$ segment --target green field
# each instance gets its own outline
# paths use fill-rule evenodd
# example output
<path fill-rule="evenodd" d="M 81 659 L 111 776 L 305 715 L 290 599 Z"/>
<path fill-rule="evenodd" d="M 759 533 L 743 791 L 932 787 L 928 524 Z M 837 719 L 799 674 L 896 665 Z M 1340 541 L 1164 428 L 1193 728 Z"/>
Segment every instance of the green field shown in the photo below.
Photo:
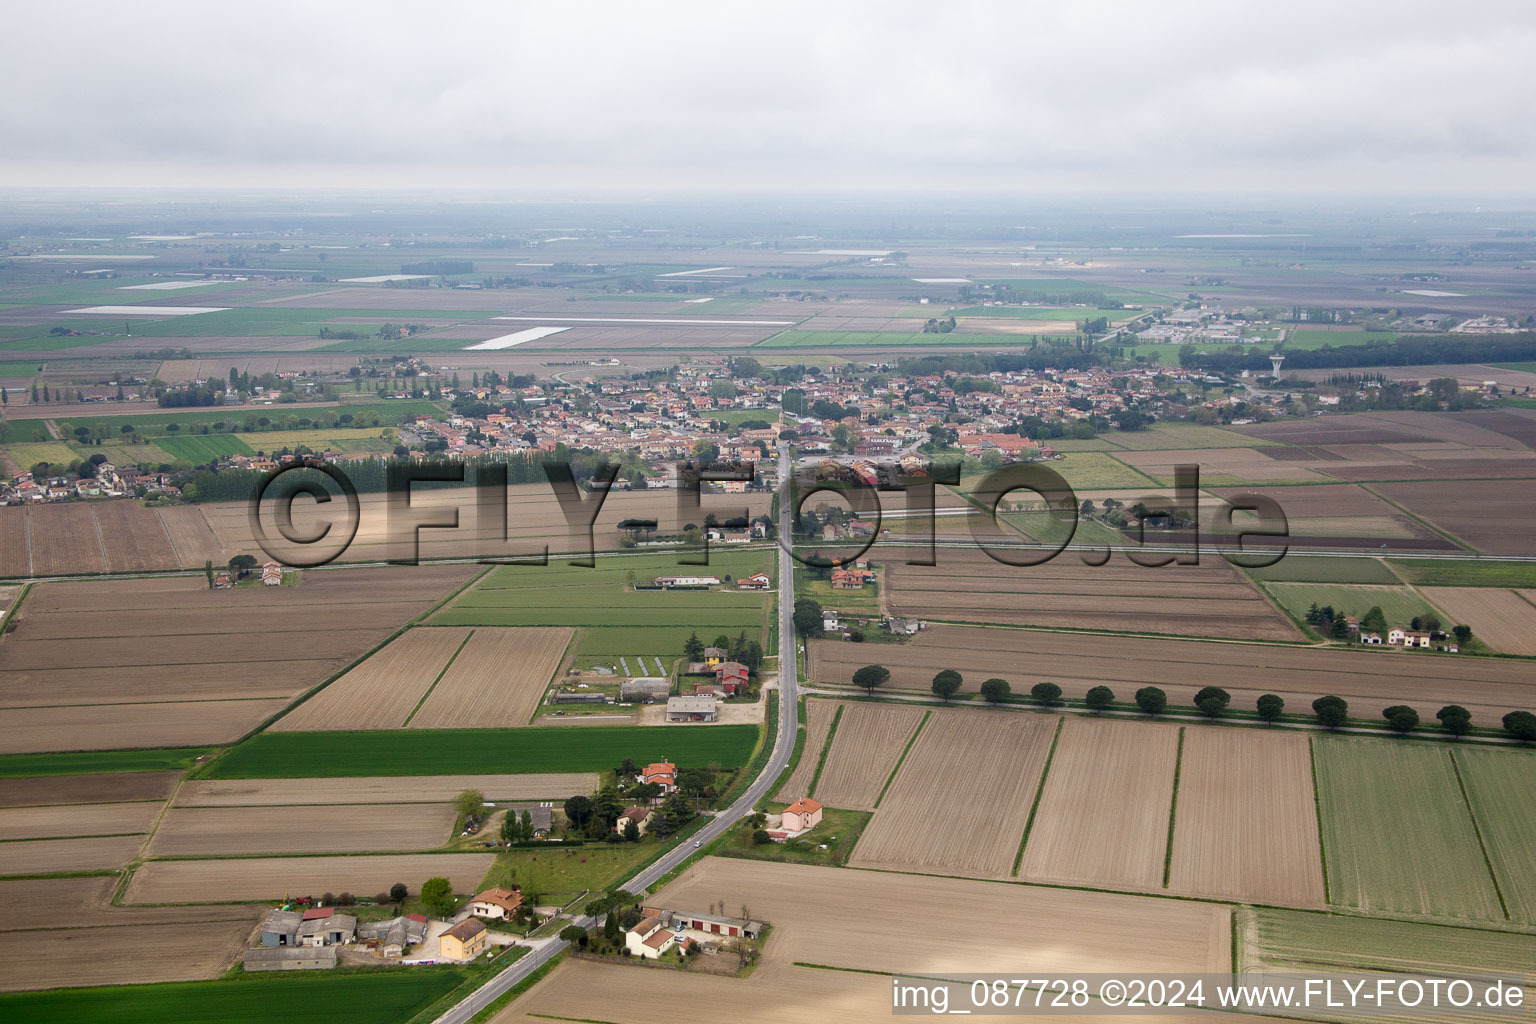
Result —
<path fill-rule="evenodd" d="M 1326 346 L 1339 347 L 1372 344 L 1396 341 L 1397 336 L 1394 332 L 1384 331 L 1338 331 L 1311 329 L 1297 329 L 1288 334 L 1283 347 L 1287 349 L 1316 349 Z"/>
<path fill-rule="evenodd" d="M 325 777 L 406 776 L 440 774 L 446 764 L 471 765 L 476 773 L 511 774 L 611 771 L 629 757 L 642 764 L 664 756 L 683 767 L 719 764 L 729 769 L 745 766 L 757 741 L 757 725 L 718 725 L 696 728 L 659 730 L 618 726 L 581 726 L 486 730 L 406 730 L 365 732 L 263 733 L 251 738 L 212 763 L 201 777 L 219 779 Z"/>
<path fill-rule="evenodd" d="M 158 438 L 155 443 L 157 447 L 171 454 L 174 458 L 194 463 L 200 463 L 212 461 L 235 454 L 254 455 L 254 449 L 236 435 L 228 434 L 209 434 L 207 435 L 167 436 Z"/>
<path fill-rule="evenodd" d="M 656 576 L 694 573 L 737 578 L 769 569 L 769 559 L 763 552 L 712 550 L 708 567 L 678 566 L 675 554 L 613 558 L 592 569 L 558 566 L 546 571 L 521 567 L 502 567 L 487 576 L 430 619 L 433 625 L 570 626 L 583 630 L 576 644 L 578 668 L 597 660 L 612 665 L 620 657 L 660 657 L 664 663 L 681 656 L 688 636 L 695 632 L 708 645 L 721 633 L 734 637 L 743 631 L 761 642 L 768 597 L 762 593 L 737 591 L 729 585 L 711 590 L 634 590 L 632 583 L 649 584 Z"/>
<path fill-rule="evenodd" d="M 537 893 L 550 902 L 549 897 L 571 896 L 586 891 L 602 889 L 634 873 L 644 861 L 658 852 L 661 842 L 646 836 L 642 841 L 565 848 L 553 847 L 546 849 L 516 849 L 500 853 L 479 888 L 517 885 L 526 893 Z"/>
<path fill-rule="evenodd" d="M 1247 941 L 1239 943 L 1241 971 L 1267 971 L 1298 974 L 1373 970 L 1438 975 L 1516 973 L 1529 974 L 1536 959 L 1536 936 L 1429 924 L 1372 919 L 1332 914 L 1263 908 L 1238 910 L 1237 931 Z"/>
<path fill-rule="evenodd" d="M 1065 454 L 1062 459 L 1048 463 L 1048 467 L 1060 473 L 1074 489 L 1079 491 L 1148 488 L 1156 489 L 1161 486 L 1155 480 L 1107 454 L 1100 452 L 1076 452 Z M 1029 497 L 1026 491 L 1019 494 L 1021 500 Z"/>
<path fill-rule="evenodd" d="M 947 333 L 849 332 L 787 330 L 755 344 L 753 348 L 887 348 L 925 346 L 942 347 L 1028 347 L 1030 335 Z"/>
<path fill-rule="evenodd" d="M 353 973 L 305 972 L 244 975 L 222 980 L 0 994 L 0 1014 L 15 1022 L 91 1022 L 95 1024 L 255 1024 L 269 1021 L 275 1024 L 326 1024 L 343 1019 L 352 1024 L 402 1024 L 465 981 L 470 973 L 460 967 L 435 966 Z"/>
<path fill-rule="evenodd" d="M 1271 447 L 1281 443 L 1268 439 L 1249 436 L 1239 432 L 1218 427 L 1180 422 L 1157 422 L 1145 430 L 1107 432 L 1104 436 L 1118 447 L 1139 451 L 1158 450 L 1235 448 L 1250 447 Z"/>
<path fill-rule="evenodd" d="M 72 428 L 83 426 L 93 429 L 99 425 L 105 426 L 110 436 L 118 436 L 123 425 L 132 425 L 141 436 L 157 438 L 177 433 L 167 430 L 168 424 L 177 423 L 184 433 L 189 424 L 223 424 L 243 426 L 247 420 L 258 421 L 263 418 L 276 425 L 291 416 L 297 419 L 310 419 L 330 413 L 351 415 L 357 419 L 379 417 L 380 423 L 395 424 L 406 418 L 441 413 L 441 408 L 425 399 L 381 400 L 373 399 L 319 407 L 299 407 L 295 405 L 199 407 L 133 415 L 73 417 L 67 421 Z M 12 438 L 19 441 L 30 438 L 32 429 L 42 430 L 47 437 L 46 428 L 42 417 L 11 420 Z M 253 442 L 259 445 L 261 430 L 251 431 Z"/>
<path fill-rule="evenodd" d="M 1401 581 L 1377 559 L 1371 558 L 1288 555 L 1272 566 L 1247 570 L 1256 580 L 1264 581 L 1393 585 Z"/>
<path fill-rule="evenodd" d="M 1319 607 L 1332 606 L 1336 612 L 1360 617 L 1373 606 L 1380 606 L 1389 626 L 1400 625 L 1406 627 L 1412 618 L 1433 612 L 1449 625 L 1450 620 L 1405 586 L 1355 585 L 1324 585 L 1309 583 L 1266 582 L 1263 589 L 1297 619 L 1304 620 L 1310 604 L 1316 603 Z"/>
<path fill-rule="evenodd" d="M 1536 763 L 1526 752 L 1459 747 L 1453 754 L 1510 918 L 1528 925 L 1536 925 L 1536 820 Z"/>
<path fill-rule="evenodd" d="M 53 465 L 65 466 L 82 458 L 80 454 L 61 441 L 47 441 L 38 443 L 30 442 L 5 446 L 7 451 L 18 466 L 26 469 L 39 462 L 47 462 Z M 32 437 L 31 431 L 20 431 L 12 429 L 11 437 Z"/>
<path fill-rule="evenodd" d="M 1312 739 L 1330 903 L 1382 914 L 1501 922 L 1506 920 L 1447 747 L 1408 740 L 1322 736 Z"/>
<path fill-rule="evenodd" d="M 102 773 L 184 770 L 191 768 L 198 757 L 212 753 L 214 748 L 170 748 L 158 749 L 111 750 L 32 754 L 13 754 L 0 756 L 0 778 Z"/>
<path fill-rule="evenodd" d="M 1087 319 L 1107 318 L 1113 325 L 1141 315 L 1141 310 L 1103 309 L 1086 306 L 1053 307 L 1049 306 L 971 306 L 947 310 L 945 316 L 1042 321 L 1075 322 Z"/>
<path fill-rule="evenodd" d="M 1413 584 L 1423 586 L 1482 586 L 1504 588 L 1536 588 L 1536 563 L 1502 562 L 1483 560 L 1421 560 L 1404 559 L 1391 562 Z"/>

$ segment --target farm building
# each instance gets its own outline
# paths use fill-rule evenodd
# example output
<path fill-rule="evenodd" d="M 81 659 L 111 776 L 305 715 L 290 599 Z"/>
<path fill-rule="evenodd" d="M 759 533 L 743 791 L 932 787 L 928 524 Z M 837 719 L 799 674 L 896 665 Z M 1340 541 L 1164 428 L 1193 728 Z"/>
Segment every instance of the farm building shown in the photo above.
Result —
<path fill-rule="evenodd" d="M 715 722 L 717 714 L 717 701 L 713 695 L 672 696 L 667 702 L 666 721 L 671 722 Z"/>
<path fill-rule="evenodd" d="M 520 817 L 525 810 L 529 815 L 529 819 L 535 837 L 546 835 L 551 829 L 553 825 L 553 812 L 551 807 L 546 804 L 513 805 L 508 808 L 508 813 Z"/>
<path fill-rule="evenodd" d="M 626 701 L 637 701 L 647 702 L 665 699 L 669 693 L 669 681 L 664 678 L 636 678 L 624 680 L 620 684 L 620 699 Z"/>
<path fill-rule="evenodd" d="M 337 949 L 333 945 L 315 948 L 275 947 L 255 947 L 247 950 L 242 961 L 246 972 L 259 972 L 328 969 L 337 966 Z"/>
<path fill-rule="evenodd" d="M 764 923 L 743 918 L 737 918 L 683 911 L 662 911 L 663 918 L 672 929 L 684 933 L 686 938 L 693 938 L 685 933 L 697 932 L 707 936 L 716 936 L 724 938 L 741 938 L 756 939 L 761 933 Z"/>
<path fill-rule="evenodd" d="M 664 588 L 681 587 L 704 587 L 719 584 L 723 581 L 718 577 L 712 576 L 665 576 L 654 578 L 653 582 L 655 586 Z"/>
<path fill-rule="evenodd" d="M 723 662 L 715 668 L 716 683 L 726 694 L 735 694 L 737 690 L 746 688 L 749 682 L 750 672 L 746 665 L 736 662 Z"/>
<path fill-rule="evenodd" d="M 705 666 L 712 669 L 721 663 L 727 660 L 729 656 L 729 652 L 724 649 L 716 647 L 705 647 L 703 650 L 703 657 Z"/>
<path fill-rule="evenodd" d="M 359 926 L 358 933 L 360 939 L 374 946 L 378 954 L 385 957 L 401 957 L 407 946 L 419 943 L 424 940 L 428 924 L 426 916 L 413 914 L 382 921 L 364 923 Z"/>
<path fill-rule="evenodd" d="M 283 568 L 277 561 L 267 561 L 262 567 L 261 581 L 263 586 L 280 586 L 283 581 Z"/>
<path fill-rule="evenodd" d="M 350 915 L 333 913 L 326 907 L 319 914 L 314 911 L 307 912 L 298 930 L 298 943 L 302 946 L 324 946 L 348 944 L 355 940 L 357 923 L 356 918 Z"/>
<path fill-rule="evenodd" d="M 601 693 L 562 692 L 554 695 L 553 702 L 557 704 L 593 704 L 606 702 L 607 698 Z"/>
<path fill-rule="evenodd" d="M 634 823 L 639 834 L 644 835 L 655 814 L 650 808 L 641 806 L 633 806 L 626 809 L 615 822 L 613 830 L 622 834 L 630 822 Z"/>
<path fill-rule="evenodd" d="M 290 947 L 298 945 L 298 932 L 303 920 L 303 913 L 296 911 L 276 909 L 269 912 L 261 928 L 260 943 L 261 947 Z"/>
<path fill-rule="evenodd" d="M 639 922 L 626 933 L 625 941 L 627 950 L 632 954 L 648 959 L 656 959 L 676 944 L 677 934 L 663 925 L 661 911 L 647 909 Z"/>
<path fill-rule="evenodd" d="M 814 827 L 822 821 L 823 805 L 808 797 L 802 797 L 787 807 L 783 813 L 781 823 L 782 830 L 787 833 L 797 833 Z"/>
<path fill-rule="evenodd" d="M 443 959 L 462 961 L 471 959 L 483 951 L 488 941 L 486 927 L 479 919 L 471 917 L 453 926 L 443 933 L 440 942 L 441 955 Z"/>
<path fill-rule="evenodd" d="M 467 908 L 475 917 L 494 919 L 503 919 L 515 914 L 522 904 L 522 895 L 518 888 L 493 887 L 478 894 L 470 901 Z"/>
<path fill-rule="evenodd" d="M 769 575 L 762 573 L 758 573 L 736 580 L 737 589 L 758 590 L 769 590 L 772 581 Z"/>

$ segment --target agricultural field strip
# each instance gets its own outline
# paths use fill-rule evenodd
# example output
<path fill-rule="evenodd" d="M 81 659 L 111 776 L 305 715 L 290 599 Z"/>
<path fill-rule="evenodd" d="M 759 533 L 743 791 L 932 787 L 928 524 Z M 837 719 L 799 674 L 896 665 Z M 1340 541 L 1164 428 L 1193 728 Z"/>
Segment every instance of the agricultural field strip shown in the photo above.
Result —
<path fill-rule="evenodd" d="M 1530 839 L 1536 832 L 1536 774 L 1529 756 L 1523 752 L 1457 748 L 1451 755 L 1482 843 L 1511 920 L 1536 927 L 1536 846 Z"/>
<path fill-rule="evenodd" d="M 1453 624 L 1465 624 L 1472 627 L 1475 635 L 1492 648 L 1506 653 L 1530 656 L 1536 655 L 1536 607 L 1520 591 L 1478 587 L 1419 587 L 1418 591 L 1444 611 L 1442 622 L 1447 630 Z"/>
<path fill-rule="evenodd" d="M 1072 718 L 1064 723 L 1020 866 L 1020 879 L 1109 888 L 1155 890 L 1161 888 L 1174 786 L 1174 768 L 1179 739 L 1179 728 L 1109 720 Z"/>
<path fill-rule="evenodd" d="M 137 868 L 124 893 L 123 903 L 130 905 L 267 901 L 298 893 L 315 895 L 325 891 L 367 894 L 388 890 L 391 885 L 402 880 L 415 891 L 427 877 L 448 877 L 457 893 L 473 893 L 495 862 L 494 853 L 439 853 L 404 855 L 283 857 L 150 861 Z"/>
<path fill-rule="evenodd" d="M 835 740 L 826 754 L 821 776 L 817 783 L 817 799 L 830 807 L 872 811 L 882 789 L 924 715 L 924 709 L 849 702 L 845 707 Z"/>
<path fill-rule="evenodd" d="M 565 628 L 511 628 L 477 627 L 406 723 L 410 728 L 511 727 L 526 725 L 535 714 L 555 672 L 563 660 L 575 631 Z"/>
<path fill-rule="evenodd" d="M 1025 715 L 990 715 L 979 722 L 967 711 L 944 709 L 933 711 L 854 851 L 852 864 L 996 878 L 1008 878 L 1056 724 L 1053 718 Z M 985 841 L 954 843 L 956 835 L 986 837 Z M 957 778 L 954 765 L 965 764 L 971 770 Z"/>
<path fill-rule="evenodd" d="M 176 792 L 175 807 L 293 806 L 297 805 L 449 803 L 460 791 L 480 790 L 490 802 L 539 799 L 559 799 L 596 790 L 599 778 L 593 773 L 569 773 L 561 774 L 510 774 L 213 780 L 195 779 L 184 782 Z"/>
<path fill-rule="evenodd" d="M 805 703 L 806 739 L 799 759 L 790 775 L 781 786 L 775 796 L 778 801 L 787 803 L 806 795 L 813 775 L 821 757 L 836 709 L 842 705 L 820 699 L 810 698 Z"/>
<path fill-rule="evenodd" d="M 1317 736 L 1313 741 L 1329 894 L 1333 904 L 1380 915 L 1407 915 L 1473 921 L 1503 922 L 1505 914 L 1449 750 L 1433 745 L 1396 743 L 1386 740 Z"/>
<path fill-rule="evenodd" d="M 42 806 L 0 809 L 0 843 L 36 839 L 144 834 L 150 831 L 162 807 L 163 801 L 144 802 Z"/>
<path fill-rule="evenodd" d="M 401 727 L 470 634 L 463 628 L 410 629 L 287 714 L 270 728 L 274 731 L 291 732 L 336 729 L 388 729 Z"/>
<path fill-rule="evenodd" d="M 277 808 L 231 807 L 173 807 L 165 814 L 145 852 L 152 857 L 239 855 L 258 853 L 345 853 L 359 850 L 397 852 L 437 849 L 447 842 L 457 814 L 450 804 L 394 805 L 289 805 Z"/>

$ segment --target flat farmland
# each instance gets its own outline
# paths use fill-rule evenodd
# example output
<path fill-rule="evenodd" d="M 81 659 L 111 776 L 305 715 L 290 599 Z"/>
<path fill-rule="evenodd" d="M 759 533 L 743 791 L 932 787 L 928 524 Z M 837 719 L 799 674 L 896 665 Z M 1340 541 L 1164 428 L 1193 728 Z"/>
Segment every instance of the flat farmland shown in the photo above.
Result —
<path fill-rule="evenodd" d="M 247 918 L 167 924 L 143 924 L 130 927 L 56 928 L 36 931 L 0 933 L 0 978 L 0 989 L 19 991 L 88 984 L 124 984 L 149 980 L 170 981 L 216 978 L 238 957 L 258 920 L 254 910 Z M 146 959 L 144 949 L 153 948 L 157 955 Z"/>
<path fill-rule="evenodd" d="M 484 577 L 436 614 L 430 623 L 445 626 L 506 626 L 581 627 L 575 646 L 577 668 L 595 664 L 620 666 L 620 657 L 656 656 L 666 662 L 681 656 L 687 637 L 695 631 L 706 644 L 722 633 L 733 637 L 742 632 L 761 641 L 766 623 L 768 594 L 736 590 L 729 582 L 710 590 L 635 590 L 635 584 L 648 585 L 658 576 L 701 575 L 737 578 L 769 570 L 769 557 L 761 551 L 712 550 L 708 567 L 679 566 L 676 555 L 605 556 L 593 569 L 565 565 L 501 567 Z"/>
<path fill-rule="evenodd" d="M 103 803 L 160 800 L 167 799 L 182 773 L 175 771 L 149 771 L 82 774 L 77 775 L 0 778 L 0 808 L 92 803 Z"/>
<path fill-rule="evenodd" d="M 1481 587 L 1426 587 L 1422 592 L 1449 616 L 1442 627 L 1448 629 L 1453 624 L 1466 624 L 1473 628 L 1475 636 L 1494 649 L 1511 654 L 1536 655 L 1536 603 L 1536 591 L 1518 591 Z"/>
<path fill-rule="evenodd" d="M 160 801 L 44 806 L 0 809 L 0 842 L 31 839 L 138 834 L 148 833 L 164 803 Z"/>
<path fill-rule="evenodd" d="M 1528 752 L 1466 748 L 1458 748 L 1453 755 L 1492 868 L 1511 919 L 1529 925 L 1536 925 L 1536 847 L 1531 838 L 1536 832 L 1536 762 Z"/>
<path fill-rule="evenodd" d="M 962 621 L 1274 640 L 1299 640 L 1296 629 L 1234 568 L 1222 558 L 1206 558 L 1197 566 L 1142 567 L 1121 556 L 1095 568 L 1074 557 L 1062 557 L 1038 566 L 1018 567 L 1002 565 L 981 551 L 965 548 L 943 551 L 934 566 L 911 566 L 894 557 L 886 564 L 888 599 L 894 614 L 932 620 Z"/>
<path fill-rule="evenodd" d="M 742 515 L 754 516 L 766 513 L 772 497 L 765 493 L 701 495 L 700 508 L 680 507 L 678 492 L 613 491 L 605 497 L 591 534 L 570 531 L 553 489 L 548 484 L 521 484 L 508 486 L 505 513 L 497 506 L 479 507 L 474 489 L 414 490 L 411 499 L 412 512 L 427 521 L 458 523 L 450 528 L 423 529 L 419 536 L 421 558 L 532 558 L 586 550 L 594 543 L 599 551 L 615 551 L 619 546 L 619 523 L 629 519 L 655 519 L 659 533 L 678 533 L 686 522 L 700 523 L 711 512 L 723 520 Z M 367 561 L 406 557 L 416 552 L 409 530 L 390 529 L 385 494 L 361 494 L 358 532 L 341 557 L 341 561 Z M 246 502 L 203 504 L 200 509 L 226 558 L 238 552 L 261 554 L 253 538 Z M 325 511 L 300 502 L 294 506 L 294 528 L 307 531 L 326 521 Z M 548 566 L 521 566 L 518 571 L 547 578 L 562 572 L 586 572 L 557 561 Z M 670 568 L 654 574 L 679 574 L 688 571 L 669 554 Z M 712 544 L 711 559 L 734 554 Z"/>
<path fill-rule="evenodd" d="M 911 749 L 849 861 L 856 866 L 999 878 L 1009 876 L 1057 723 L 1054 716 L 944 709 L 935 710 Z"/>
<path fill-rule="evenodd" d="M 1169 891 L 1256 903 L 1319 908 L 1324 905 L 1323 877 L 1308 740 L 1305 735 L 1269 731 L 1185 727 L 1180 765 L 1180 777 L 1168 883 Z"/>
<path fill-rule="evenodd" d="M 105 568 L 101 543 L 90 505 L 72 502 L 43 507 L 26 508 L 31 547 L 33 570 L 38 575 L 103 572 Z"/>
<path fill-rule="evenodd" d="M 7 507 L 0 509 L 0 575 L 8 577 L 32 575 L 32 562 L 29 545 L 27 509 Z"/>
<path fill-rule="evenodd" d="M 790 775 L 776 793 L 776 799 L 788 803 L 807 795 L 828 737 L 832 722 L 841 704 L 809 697 L 805 702 L 805 718 L 806 740 L 799 759 Z"/>
<path fill-rule="evenodd" d="M 387 890 L 396 882 L 405 882 L 414 894 L 426 879 L 439 876 L 449 878 L 456 893 L 473 893 L 494 863 L 495 854 L 473 854 L 283 857 L 150 861 L 136 869 L 124 895 L 125 904 L 215 903 L 276 900 L 291 895 L 317 895 L 326 891 L 371 894 Z"/>
<path fill-rule="evenodd" d="M 401 728 L 469 636 L 470 630 L 415 628 L 401 635 L 293 710 L 272 726 L 272 731 L 287 732 L 299 731 Z"/>
<path fill-rule="evenodd" d="M 1199 467 L 1202 485 L 1223 485 L 1324 482 L 1327 478 L 1313 469 L 1310 465 L 1275 459 L 1254 448 L 1209 448 L 1176 450 L 1122 451 L 1115 454 L 1117 460 L 1162 485 L 1172 486 L 1178 465 L 1195 465 Z"/>
<path fill-rule="evenodd" d="M 750 906 L 753 917 L 773 924 L 777 935 L 769 940 L 766 957 L 858 970 L 942 976 L 981 971 L 1015 969 L 1022 960 L 1045 971 L 1219 971 L 1230 963 L 1230 911 L 1217 905 L 953 878 L 926 877 L 730 858 L 704 858 L 658 892 L 654 902 L 668 907 L 705 907 L 725 893 L 730 908 L 741 902 Z M 880 927 L 898 907 L 906 920 L 925 922 L 924 932 L 945 937 L 943 942 L 914 942 L 909 929 Z M 863 941 L 849 942 L 849 935 L 863 935 Z"/>
<path fill-rule="evenodd" d="M 168 534 L 157 512 L 143 508 L 133 501 L 104 501 L 88 506 L 95 518 L 97 531 L 106 556 L 108 571 L 116 572 L 171 568 L 178 563 Z"/>
<path fill-rule="evenodd" d="M 1272 566 L 1245 570 L 1252 578 L 1263 581 L 1395 585 L 1401 581 L 1380 559 L 1339 555 L 1305 556 L 1290 554 Z"/>
<path fill-rule="evenodd" d="M 464 790 L 480 790 L 488 801 L 553 800 L 596 791 L 599 779 L 595 773 L 560 774 L 404 776 L 392 777 L 188 780 L 176 792 L 176 807 L 225 807 L 287 805 L 449 803 Z"/>
<path fill-rule="evenodd" d="M 1449 750 L 1437 745 L 1397 741 L 1319 736 L 1313 742 L 1330 903 L 1370 912 L 1481 921 L 1505 920 Z"/>
<path fill-rule="evenodd" d="M 1097 719 L 1068 718 L 1063 722 L 1019 870 L 1023 879 L 1108 888 L 1157 889 L 1161 888 L 1180 730 L 1176 727 Z"/>
<path fill-rule="evenodd" d="M 1449 701 L 1467 706 L 1482 723 L 1495 722 L 1511 709 L 1530 708 L 1529 666 L 1515 659 L 1475 658 L 1393 650 L 1348 650 L 1158 638 L 1148 639 L 934 624 L 892 654 L 872 654 L 870 646 L 832 640 L 811 640 L 808 674 L 817 681 L 849 684 L 854 671 L 878 657 L 892 672 L 889 688 L 928 692 L 934 673 L 950 666 L 963 672 L 966 690 L 974 691 L 981 680 L 994 676 L 1008 679 L 1017 693 L 1042 680 L 1060 684 L 1068 697 L 1081 697 L 1091 686 L 1109 685 L 1121 700 L 1129 700 L 1137 688 L 1153 684 L 1166 690 L 1172 702 L 1191 705 L 1196 691 L 1206 685 L 1222 686 L 1234 694 L 1234 707 L 1249 707 L 1258 695 L 1274 691 L 1296 708 L 1306 708 L 1319 696 L 1336 693 L 1369 715 L 1394 702 L 1414 706 L 1426 719 Z"/>
<path fill-rule="evenodd" d="M 253 920 L 254 908 L 230 905 L 189 909 L 130 908 L 112 905 L 111 900 L 119 880 L 110 874 L 84 877 L 15 879 L 0 882 L 0 897 L 7 909 L 6 919 L 0 923 L 0 931 L 27 931 L 49 927 L 66 915 L 72 927 L 87 927 L 171 923 L 190 920 Z"/>
<path fill-rule="evenodd" d="M 254 808 L 242 807 L 175 807 L 167 812 L 146 852 L 155 857 L 276 853 L 319 853 L 361 851 L 405 851 L 436 848 L 446 844 L 455 820 L 455 810 L 447 804 L 286 806 Z"/>
<path fill-rule="evenodd" d="M 0 647 L 0 753 L 202 744 L 233 741 L 448 594 L 469 577 L 472 567 L 419 567 L 308 572 L 300 587 L 244 587 L 210 593 L 201 576 L 37 584 L 12 618 L 15 628 Z"/>
<path fill-rule="evenodd" d="M 172 506 L 157 511 L 173 547 L 177 565 L 183 568 L 197 568 L 203 566 L 204 562 L 210 560 L 217 564 L 225 564 L 234 552 L 226 556 L 205 517 L 200 507 Z"/>
<path fill-rule="evenodd" d="M 883 788 L 925 714 L 922 708 L 858 703 L 848 703 L 845 708 L 835 739 L 827 755 L 814 797 L 828 806 L 856 810 L 873 810 Z"/>
<path fill-rule="evenodd" d="M 75 838 L 17 841 L 4 844 L 4 860 L 0 864 L 0 872 L 11 875 L 36 874 L 77 871 L 112 870 L 122 867 L 135 857 L 145 840 L 141 834 L 100 838 Z"/>
<path fill-rule="evenodd" d="M 526 725 L 534 714 L 569 645 L 573 630 L 560 628 L 476 628 L 410 721 L 412 728 L 516 727 Z"/>
<path fill-rule="evenodd" d="M 1263 587 L 1277 602 L 1298 619 L 1304 620 L 1311 605 L 1331 607 L 1338 613 L 1360 617 L 1373 607 L 1380 607 L 1389 626 L 1399 625 L 1406 628 L 1413 618 L 1439 612 L 1425 596 L 1406 586 L 1350 585 L 1325 585 L 1301 583 L 1267 582 Z M 1444 627 L 1448 629 L 1452 622 L 1447 621 Z"/>
<path fill-rule="evenodd" d="M 1471 491 L 1466 486 L 1450 486 L 1434 481 L 1397 482 L 1371 485 L 1374 491 L 1481 552 L 1495 554 L 1530 555 L 1536 552 L 1536 539 L 1527 515 L 1535 485 L 1530 480 L 1503 479 L 1480 480 Z M 1488 475 L 1499 477 L 1507 475 L 1496 470 Z"/>

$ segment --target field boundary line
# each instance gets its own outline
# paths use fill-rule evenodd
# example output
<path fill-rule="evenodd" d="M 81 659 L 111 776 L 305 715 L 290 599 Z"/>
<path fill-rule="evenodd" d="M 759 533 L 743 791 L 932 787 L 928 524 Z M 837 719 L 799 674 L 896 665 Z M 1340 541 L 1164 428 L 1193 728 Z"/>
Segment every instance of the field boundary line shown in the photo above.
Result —
<path fill-rule="evenodd" d="M 35 564 L 32 549 L 31 512 L 29 508 L 24 517 L 25 532 L 28 561 L 28 573 L 29 577 L 35 577 Z"/>
<path fill-rule="evenodd" d="M 1512 920 L 1510 913 L 1475 813 L 1454 750 L 1448 750 L 1447 755 L 1457 782 L 1459 791 L 1480 847 L 1484 862 L 1504 916 L 1506 920 Z"/>
<path fill-rule="evenodd" d="M 1166 890 L 1169 886 L 1175 832 L 1177 805 L 1181 775 L 1183 750 L 1186 726 L 1180 725 L 1179 731 L 1172 791 L 1171 797 L 1162 885 Z"/>
<path fill-rule="evenodd" d="M 101 528 L 94 503 L 87 506 L 90 513 L 98 546 L 98 551 L 102 559 L 103 572 L 108 573 L 112 572 L 112 564 L 107 556 L 101 532 Z"/>
<path fill-rule="evenodd" d="M 926 709 L 923 717 L 918 724 L 902 753 L 884 784 L 874 804 L 874 809 L 878 810 L 883 799 L 903 764 L 908 754 L 920 735 L 923 729 L 931 717 L 932 709 Z"/>
<path fill-rule="evenodd" d="M 807 790 L 807 795 L 813 797 L 823 771 L 826 760 L 833 743 L 840 719 L 848 706 L 839 702 L 835 710 L 833 718 L 819 755 L 817 764 Z"/>
<path fill-rule="evenodd" d="M 459 655 L 475 634 L 476 628 L 470 628 L 463 639 L 410 712 L 406 717 L 400 728 L 407 728 L 414 717 L 430 696 Z"/>
<path fill-rule="evenodd" d="M 1307 736 L 1313 791 L 1314 813 L 1318 835 L 1320 858 L 1322 873 L 1325 905 L 1331 906 L 1331 898 L 1327 860 L 1327 845 L 1325 840 L 1317 764 L 1315 736 Z"/>
<path fill-rule="evenodd" d="M 1051 744 L 1039 778 L 1024 829 L 1015 856 L 1009 878 L 1017 878 L 1021 868 L 1023 855 L 1037 815 L 1038 808 L 1043 796 L 1043 791 L 1066 718 L 1062 715 L 1058 720 Z"/>
<path fill-rule="evenodd" d="M 0 617 L 0 642 L 7 634 L 7 627 L 23 603 L 30 594 L 34 584 L 27 583 L 22 585 L 15 599 Z"/>
<path fill-rule="evenodd" d="M 155 519 L 161 527 L 162 531 L 166 538 L 173 557 L 179 567 L 183 559 L 165 522 L 163 515 L 157 510 L 155 514 Z"/>

